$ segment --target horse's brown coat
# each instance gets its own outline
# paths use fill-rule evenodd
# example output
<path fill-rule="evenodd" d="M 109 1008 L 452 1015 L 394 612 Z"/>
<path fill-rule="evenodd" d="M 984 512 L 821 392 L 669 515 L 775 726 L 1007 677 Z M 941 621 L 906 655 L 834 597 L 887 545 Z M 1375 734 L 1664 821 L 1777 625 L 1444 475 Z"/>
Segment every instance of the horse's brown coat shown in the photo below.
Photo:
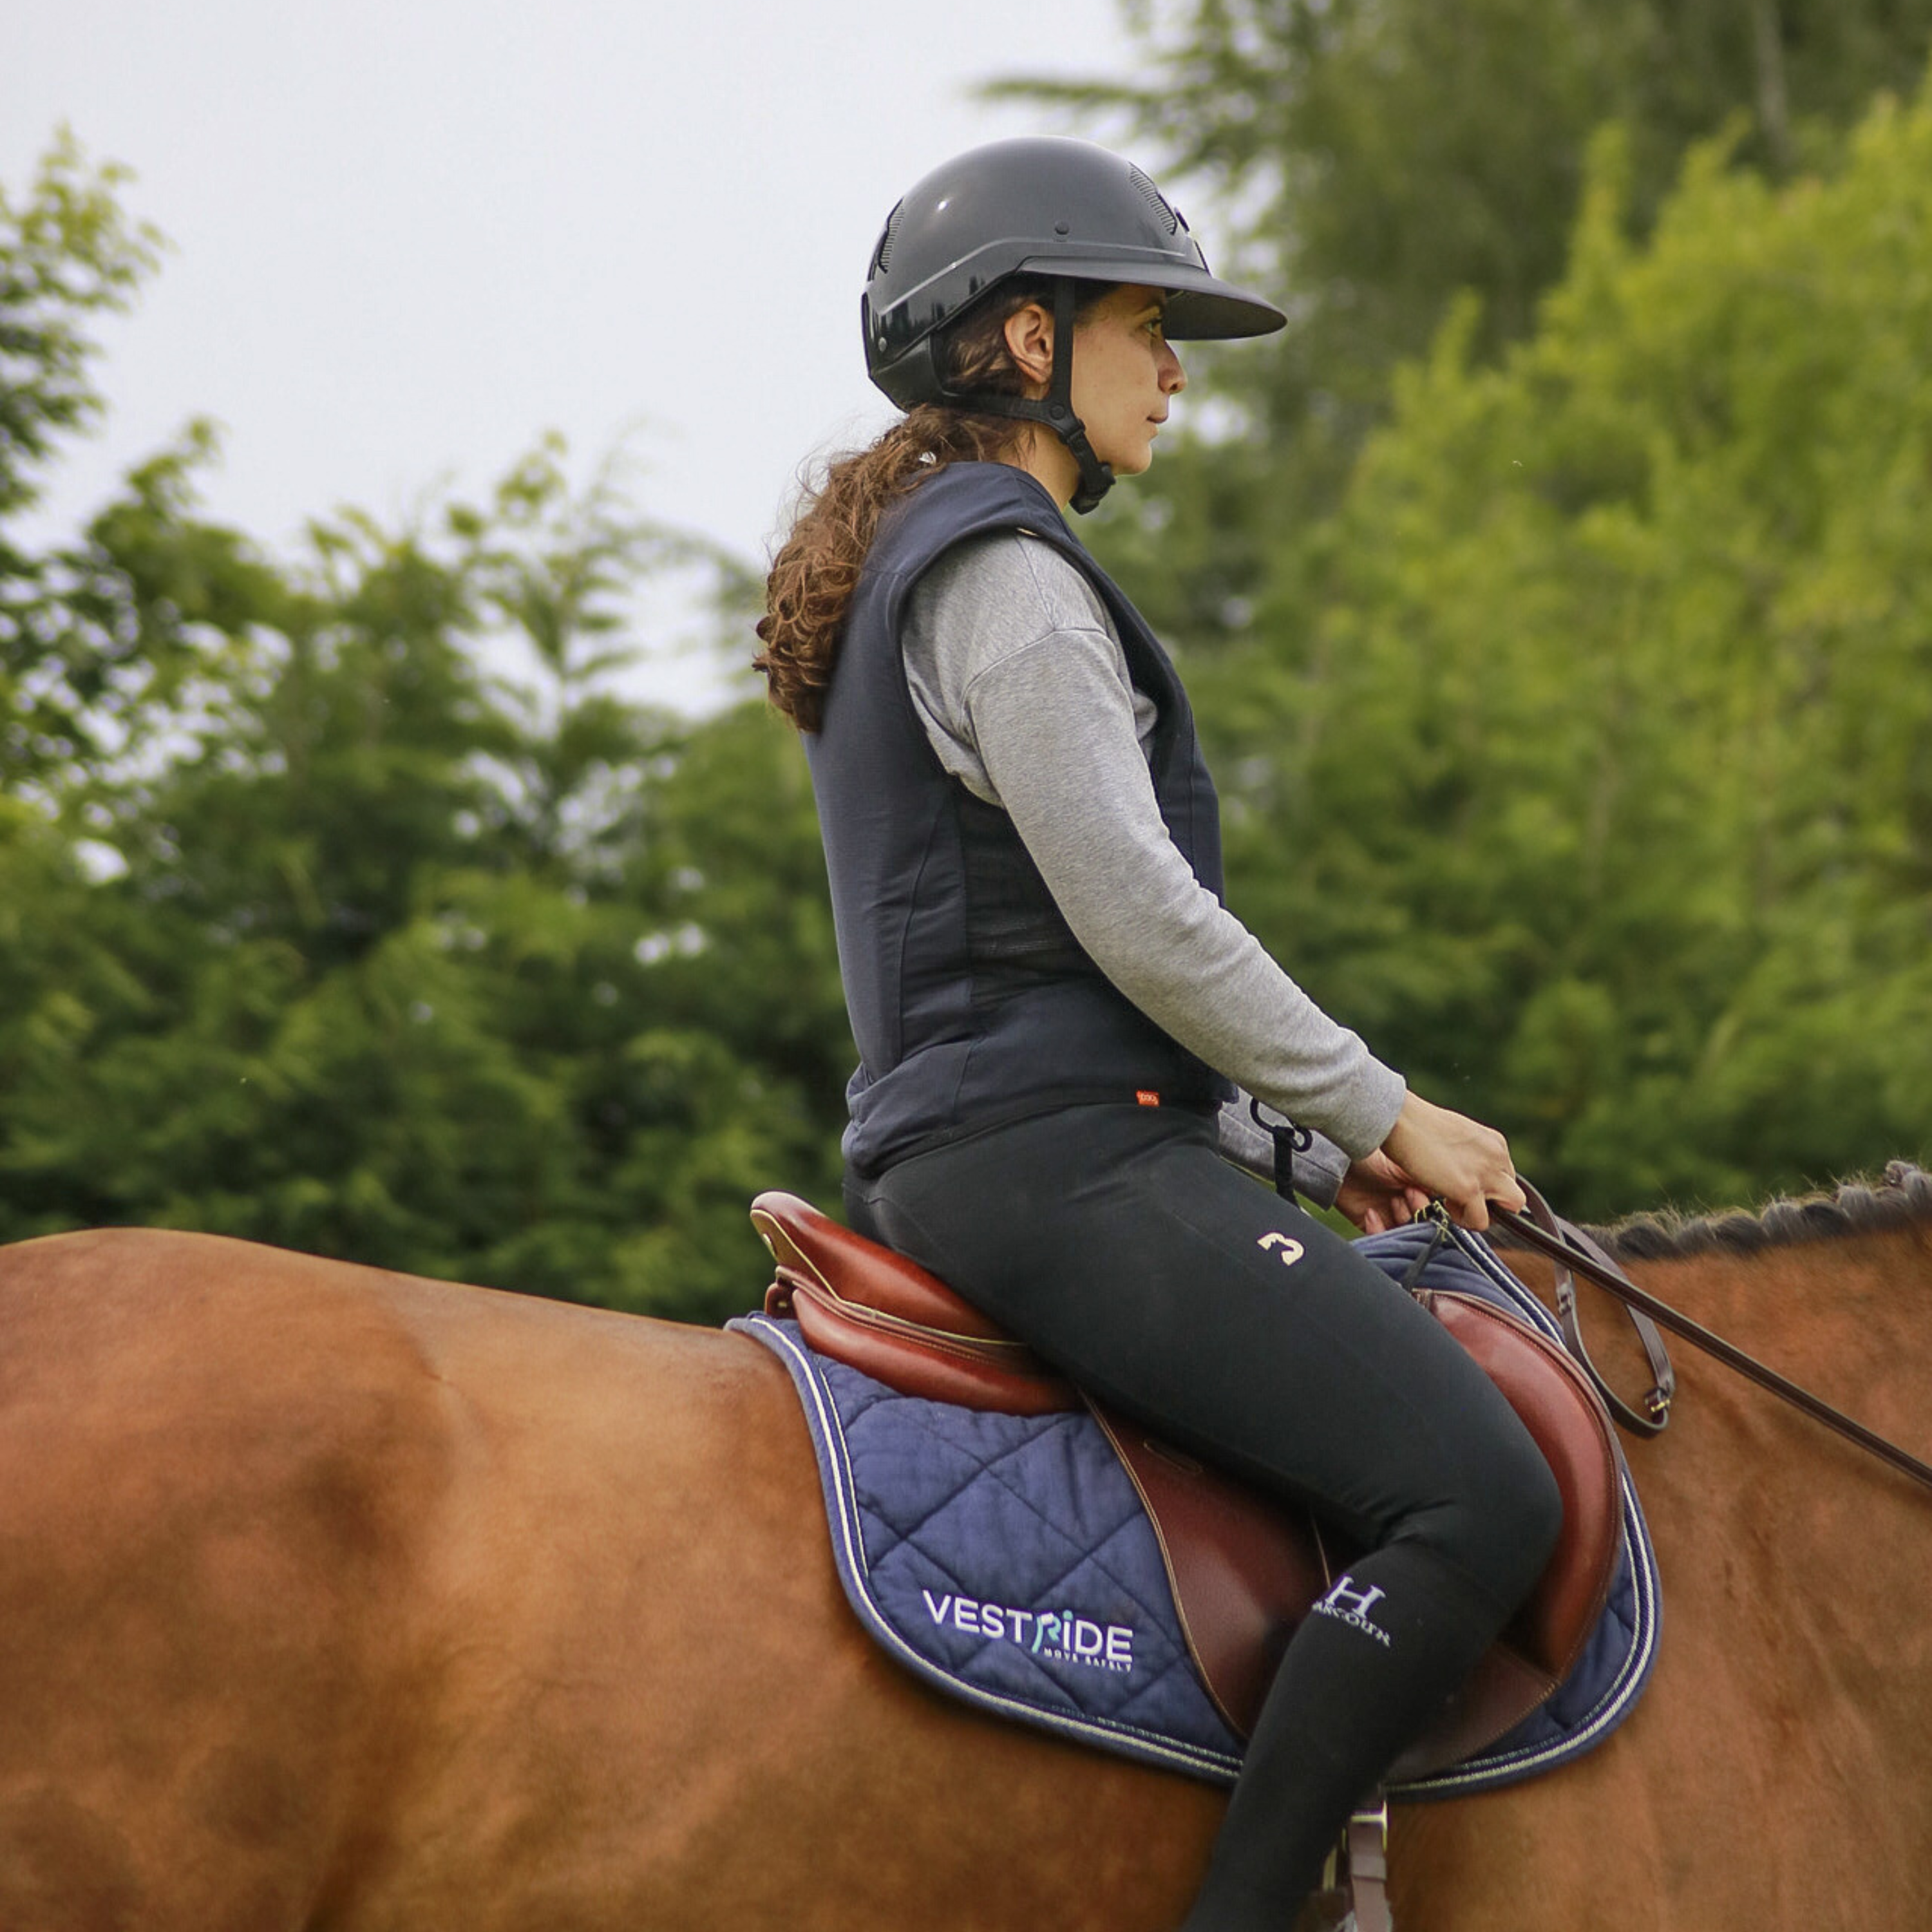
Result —
<path fill-rule="evenodd" d="M 382 1932 L 404 1928 L 577 1932 L 924 1931 L 1160 1932 L 1181 1916 L 1220 1812 L 1215 1792 L 987 1720 L 926 1694 L 862 1638 L 837 1590 L 805 1430 L 777 1361 L 743 1339 L 380 1273 L 206 1237 L 124 1232 L 61 1237 L 0 1251 L 0 1928 Z M 1932 1850 L 1932 1498 L 1680 1348 L 1683 1394 L 1669 1436 L 1634 1451 L 1666 1580 L 1666 1644 L 1648 1700 L 1618 1739 L 1579 1767 L 1509 1794 L 1399 1813 L 1394 1858 L 1402 1932 L 1919 1927 Z M 1932 1238 L 1924 1231 L 1642 1270 L 1646 1283 L 1922 1451 L 1932 1424 Z"/>

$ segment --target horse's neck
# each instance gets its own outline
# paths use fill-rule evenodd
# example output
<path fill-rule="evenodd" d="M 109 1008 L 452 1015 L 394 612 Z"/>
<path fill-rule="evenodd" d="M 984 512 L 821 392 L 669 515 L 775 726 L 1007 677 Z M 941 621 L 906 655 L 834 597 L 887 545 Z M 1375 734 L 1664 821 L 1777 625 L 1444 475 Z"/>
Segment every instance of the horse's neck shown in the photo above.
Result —
<path fill-rule="evenodd" d="M 1605 1924 L 1606 1900 L 1624 1900 L 1645 1924 L 1738 1932 L 1772 1925 L 1916 1926 L 1924 1917 L 1906 1876 L 1919 1862 L 1932 1729 L 1932 1648 L 1923 1635 L 1924 1579 L 1932 1562 L 1932 1495 L 1682 1340 L 1672 1339 L 1680 1386 L 1670 1427 L 1654 1441 L 1625 1441 L 1629 1465 L 1656 1540 L 1663 1581 L 1662 1638 L 1655 1676 L 1634 1723 L 1576 1766 L 1474 1807 L 1422 1806 L 1404 1813 L 1395 1853 L 1396 1920 L 1460 1932 L 1522 1924 L 1522 1898 L 1533 1889 L 1541 1924 Z M 1932 1457 L 1932 1231 L 1920 1229 L 1627 1266 L 1642 1286 L 1922 1456 Z M 1580 1292 L 1592 1350 L 1626 1395 L 1648 1385 L 1617 1304 L 1587 1286 Z M 1529 1847 L 1523 1862 L 1496 1856 L 1495 1808 L 1507 1805 L 1512 1844 Z M 1511 1258 L 1534 1288 L 1547 1292 L 1547 1269 Z"/>
<path fill-rule="evenodd" d="M 1925 1436 L 1922 1418 L 1932 1414 L 1932 1228 L 1916 1227 L 1768 1248 L 1749 1254 L 1718 1253 L 1632 1266 L 1632 1274 L 1650 1290 L 1806 1388 L 1889 1436 Z M 1672 1342 L 1680 1369 L 1698 1356 L 1689 1343 Z M 1932 1442 L 1904 1440 L 1901 1445 L 1922 1456 Z M 1729 1372 L 1712 1365 L 1710 1372 L 1728 1378 Z M 1705 1381 L 1701 1363 L 1693 1375 Z"/>
<path fill-rule="evenodd" d="M 1708 1252 L 1671 1259 L 1626 1262 L 1627 1270 L 1646 1289 L 1816 1393 L 1890 1434 L 1887 1423 L 1859 1412 L 1858 1402 L 1874 1400 L 1897 1414 L 1897 1429 L 1910 1433 L 1918 1416 L 1932 1414 L 1932 1225 L 1762 1249 L 1750 1253 Z M 1587 1282 L 1579 1283 L 1586 1340 L 1612 1384 L 1628 1395 L 1648 1386 L 1648 1374 L 1620 1304 Z M 1673 1360 L 1695 1387 L 1714 1376 L 1721 1387 L 1735 1378 L 1684 1340 L 1670 1340 Z M 1510 1253 L 1509 1265 L 1547 1305 L 1553 1305 L 1550 1264 L 1538 1256 Z M 1932 1457 L 1932 1441 L 1903 1445 Z"/>

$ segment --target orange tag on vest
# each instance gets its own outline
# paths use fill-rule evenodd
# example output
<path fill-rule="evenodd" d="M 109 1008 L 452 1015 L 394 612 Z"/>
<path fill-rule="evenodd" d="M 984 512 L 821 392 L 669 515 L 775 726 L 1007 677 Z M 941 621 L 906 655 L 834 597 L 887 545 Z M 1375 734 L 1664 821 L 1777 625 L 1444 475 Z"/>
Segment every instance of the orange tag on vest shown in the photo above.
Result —
<path fill-rule="evenodd" d="M 1160 1103 L 1160 1096 L 1157 1092 L 1148 1090 L 1136 1090 L 1136 1097 L 1138 1104 L 1144 1107 L 1157 1107 Z"/>

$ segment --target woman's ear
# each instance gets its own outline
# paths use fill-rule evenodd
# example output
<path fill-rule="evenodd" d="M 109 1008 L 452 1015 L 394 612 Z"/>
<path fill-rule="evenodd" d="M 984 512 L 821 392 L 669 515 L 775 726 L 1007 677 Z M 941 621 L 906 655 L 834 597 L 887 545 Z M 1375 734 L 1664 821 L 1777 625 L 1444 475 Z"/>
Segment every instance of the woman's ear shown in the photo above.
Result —
<path fill-rule="evenodd" d="M 1037 302 L 1028 302 L 1010 316 L 1004 324 L 1005 340 L 1015 363 L 1029 386 L 1038 385 L 1042 395 L 1049 383 L 1053 365 L 1054 325 L 1051 312 Z"/>

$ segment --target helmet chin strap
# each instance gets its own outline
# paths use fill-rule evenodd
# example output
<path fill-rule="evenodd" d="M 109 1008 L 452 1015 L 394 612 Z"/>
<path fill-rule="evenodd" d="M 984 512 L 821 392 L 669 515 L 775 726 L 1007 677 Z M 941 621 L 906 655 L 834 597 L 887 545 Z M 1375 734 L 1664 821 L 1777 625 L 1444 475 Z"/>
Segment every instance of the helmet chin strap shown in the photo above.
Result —
<path fill-rule="evenodd" d="M 1075 512 L 1084 515 L 1096 507 L 1115 481 L 1111 466 L 1100 460 L 1093 450 L 1083 423 L 1073 410 L 1071 398 L 1076 289 L 1072 277 L 1057 278 L 1054 290 L 1054 348 L 1048 395 L 1043 400 L 988 392 L 961 392 L 946 386 L 941 392 L 945 400 L 974 411 L 1042 424 L 1058 436 L 1076 459 L 1080 481 L 1070 503 Z"/>

